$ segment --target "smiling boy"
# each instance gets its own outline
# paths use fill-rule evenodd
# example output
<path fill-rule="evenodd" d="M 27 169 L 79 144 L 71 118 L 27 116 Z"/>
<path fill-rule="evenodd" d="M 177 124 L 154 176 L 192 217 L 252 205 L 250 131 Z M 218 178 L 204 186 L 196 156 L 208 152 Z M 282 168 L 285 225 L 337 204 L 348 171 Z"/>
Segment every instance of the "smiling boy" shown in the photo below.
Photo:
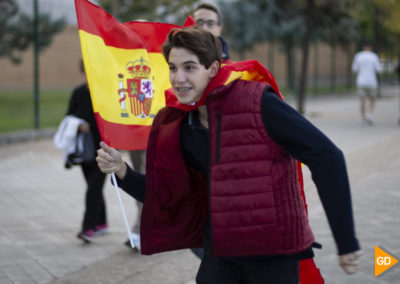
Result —
<path fill-rule="evenodd" d="M 279 90 L 269 72 L 265 70 L 263 82 L 245 80 L 239 76 L 231 76 L 241 63 L 221 67 L 221 45 L 218 39 L 208 32 L 192 28 L 171 31 L 163 47 L 163 54 L 169 65 L 171 88 L 166 94 L 167 106 L 158 113 L 153 123 L 148 143 L 146 175 L 140 174 L 129 168 L 116 150 L 101 142 L 97 160 L 102 171 L 106 173 L 115 172 L 119 180 L 119 186 L 135 198 L 144 202 L 141 232 L 142 254 L 150 254 L 177 249 L 203 247 L 205 252 L 196 279 L 198 283 L 299 283 L 299 261 L 313 256 L 312 248 L 314 241 L 300 192 L 296 160 L 301 161 L 310 168 L 338 248 L 339 263 L 347 273 L 352 274 L 358 271 L 359 245 L 355 235 L 349 185 L 343 153 L 321 132 L 301 115 L 281 100 Z M 247 61 L 247 66 L 256 68 Z"/>

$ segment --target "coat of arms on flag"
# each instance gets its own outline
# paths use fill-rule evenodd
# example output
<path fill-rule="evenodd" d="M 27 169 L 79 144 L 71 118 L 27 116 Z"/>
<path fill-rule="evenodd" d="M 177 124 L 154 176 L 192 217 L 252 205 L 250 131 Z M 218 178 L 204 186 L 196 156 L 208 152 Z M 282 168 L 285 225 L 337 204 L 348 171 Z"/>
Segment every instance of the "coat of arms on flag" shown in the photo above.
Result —
<path fill-rule="evenodd" d="M 153 80 L 151 74 L 151 70 L 150 63 L 142 58 L 133 61 L 129 61 L 126 65 L 126 74 L 118 74 L 119 84 L 118 94 L 120 95 L 121 117 L 128 117 L 133 115 L 139 118 L 145 118 L 149 117 L 152 118 L 156 115 L 154 113 L 150 113 L 154 90 L 153 87 Z"/>

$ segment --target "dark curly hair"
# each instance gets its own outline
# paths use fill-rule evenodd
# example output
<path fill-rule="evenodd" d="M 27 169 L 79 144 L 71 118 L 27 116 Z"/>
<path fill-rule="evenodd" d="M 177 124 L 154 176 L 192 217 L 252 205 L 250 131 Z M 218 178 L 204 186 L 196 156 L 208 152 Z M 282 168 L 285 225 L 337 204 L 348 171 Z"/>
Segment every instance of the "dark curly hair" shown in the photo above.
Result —
<path fill-rule="evenodd" d="M 214 61 L 218 61 L 218 62 L 221 67 L 222 57 L 222 47 L 219 39 L 212 34 L 210 32 L 193 27 L 187 27 L 189 28 L 175 29 L 171 30 L 163 46 L 162 51 L 165 58 L 168 63 L 169 61 L 169 55 L 172 48 L 184 48 L 190 51 L 196 55 L 199 59 L 200 63 L 205 66 L 207 70 Z"/>

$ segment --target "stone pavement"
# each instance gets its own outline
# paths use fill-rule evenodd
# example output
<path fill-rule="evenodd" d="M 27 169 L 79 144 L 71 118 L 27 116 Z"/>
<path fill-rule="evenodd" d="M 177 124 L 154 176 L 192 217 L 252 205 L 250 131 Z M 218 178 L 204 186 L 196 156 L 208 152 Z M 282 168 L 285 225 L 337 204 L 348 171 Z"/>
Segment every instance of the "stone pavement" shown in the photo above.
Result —
<path fill-rule="evenodd" d="M 83 211 L 83 201 L 85 190 L 83 177 L 78 167 L 68 170 L 63 168 L 62 156 L 49 139 L 2 145 L 0 151 L 0 283 L 52 283 L 56 284 L 79 283 L 164 283 L 193 283 L 199 262 L 189 250 L 176 251 L 150 256 L 140 256 L 123 245 L 126 237 L 125 228 L 115 192 L 108 182 L 105 191 L 111 233 L 97 239 L 90 245 L 83 245 L 75 236 L 79 229 Z M 324 214 L 307 169 L 304 170 L 310 221 L 317 241 L 323 244 L 323 250 L 316 250 L 315 260 L 327 283 L 400 283 L 400 263 L 379 277 L 374 278 L 374 246 L 379 246 L 400 259 L 400 220 L 399 215 L 400 193 L 400 128 L 398 124 L 399 112 L 399 91 L 397 87 L 387 87 L 382 90 L 383 96 L 377 103 L 374 126 L 362 125 L 359 118 L 358 101 L 354 94 L 307 99 L 306 116 L 332 139 L 345 153 L 351 184 L 357 234 L 363 248 L 362 267 L 358 274 L 348 277 L 337 265 L 336 249 Z M 129 220 L 135 220 L 136 209 L 133 200 L 122 193 Z"/>

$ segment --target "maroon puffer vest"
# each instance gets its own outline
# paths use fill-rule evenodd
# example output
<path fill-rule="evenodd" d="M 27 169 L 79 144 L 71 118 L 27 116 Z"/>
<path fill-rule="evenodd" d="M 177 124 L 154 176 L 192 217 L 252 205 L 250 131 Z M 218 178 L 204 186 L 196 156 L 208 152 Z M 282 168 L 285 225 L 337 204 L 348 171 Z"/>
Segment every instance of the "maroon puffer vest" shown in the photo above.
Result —
<path fill-rule="evenodd" d="M 207 186 L 199 173 L 186 167 L 180 150 L 179 133 L 182 120 L 186 118 L 186 113 L 173 109 L 163 109 L 154 121 L 147 150 L 147 189 L 142 216 L 142 253 L 149 254 L 167 250 L 201 246 L 203 241 L 203 231 L 209 203 L 209 211 L 211 215 L 212 241 L 212 254 L 220 256 L 234 256 L 288 254 L 302 251 L 311 246 L 314 240 L 308 222 L 297 179 L 296 161 L 288 155 L 286 151 L 271 140 L 265 131 L 260 112 L 261 95 L 267 84 L 238 80 L 229 85 L 220 87 L 213 91 L 207 102 L 209 119 L 211 167 L 210 172 L 209 199 L 207 200 Z"/>

